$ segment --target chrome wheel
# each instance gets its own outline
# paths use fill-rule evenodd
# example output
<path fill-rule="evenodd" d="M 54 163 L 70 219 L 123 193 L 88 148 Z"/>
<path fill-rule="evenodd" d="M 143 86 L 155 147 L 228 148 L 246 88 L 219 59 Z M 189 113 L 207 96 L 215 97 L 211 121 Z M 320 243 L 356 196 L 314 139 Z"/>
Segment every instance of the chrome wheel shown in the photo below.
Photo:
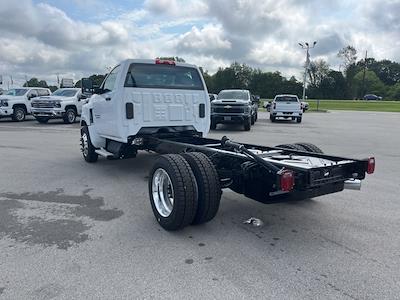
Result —
<path fill-rule="evenodd" d="M 173 209 L 174 199 L 174 194 L 172 182 L 167 172 L 163 168 L 158 168 L 154 173 L 152 181 L 152 193 L 154 201 L 154 204 L 159 214 L 163 217 L 168 217 L 171 213 Z"/>
<path fill-rule="evenodd" d="M 75 115 L 74 111 L 71 110 L 67 112 L 67 118 L 69 123 L 73 123 L 75 120 Z"/>
<path fill-rule="evenodd" d="M 86 133 L 83 133 L 81 137 L 81 150 L 84 156 L 87 157 L 89 152 L 88 137 Z"/>
<path fill-rule="evenodd" d="M 15 114 L 15 119 L 18 121 L 23 121 L 25 117 L 25 114 L 23 109 L 19 109 L 19 108 L 14 112 Z"/>

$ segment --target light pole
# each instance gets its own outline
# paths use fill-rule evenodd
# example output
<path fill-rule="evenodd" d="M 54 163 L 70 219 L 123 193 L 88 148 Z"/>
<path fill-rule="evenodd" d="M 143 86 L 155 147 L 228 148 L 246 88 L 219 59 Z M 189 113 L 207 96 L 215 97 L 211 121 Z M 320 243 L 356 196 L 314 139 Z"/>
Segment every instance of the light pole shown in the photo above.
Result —
<path fill-rule="evenodd" d="M 302 101 L 305 101 L 306 85 L 306 79 L 308 67 L 309 67 L 310 59 L 309 49 L 310 49 L 314 48 L 317 42 L 315 41 L 314 41 L 312 46 L 309 45 L 308 42 L 305 42 L 304 45 L 301 43 L 299 43 L 299 44 L 301 48 L 306 50 L 306 57 L 304 74 L 303 83 L 303 92 Z"/>

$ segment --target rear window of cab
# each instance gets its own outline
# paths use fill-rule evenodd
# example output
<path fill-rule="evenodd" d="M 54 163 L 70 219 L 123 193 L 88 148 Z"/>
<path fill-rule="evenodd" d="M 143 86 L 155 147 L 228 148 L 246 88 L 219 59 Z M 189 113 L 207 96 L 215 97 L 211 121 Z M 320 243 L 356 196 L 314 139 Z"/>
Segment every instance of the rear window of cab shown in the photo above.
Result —
<path fill-rule="evenodd" d="M 163 64 L 146 64 L 134 63 L 131 64 L 127 73 L 124 86 L 127 87 L 148 88 L 171 89 L 203 90 L 205 89 L 199 73 L 195 68 Z"/>
<path fill-rule="evenodd" d="M 298 102 L 298 98 L 293 96 L 277 96 L 275 99 L 276 102 Z"/>

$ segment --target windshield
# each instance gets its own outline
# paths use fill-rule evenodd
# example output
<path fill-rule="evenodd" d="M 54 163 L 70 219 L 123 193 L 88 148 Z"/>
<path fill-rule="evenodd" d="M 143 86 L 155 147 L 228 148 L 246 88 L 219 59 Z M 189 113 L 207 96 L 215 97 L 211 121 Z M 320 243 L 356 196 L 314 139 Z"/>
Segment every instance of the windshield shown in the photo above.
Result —
<path fill-rule="evenodd" d="M 29 90 L 27 89 L 9 89 L 11 90 L 7 91 L 6 95 L 13 96 L 22 96 Z"/>
<path fill-rule="evenodd" d="M 248 93 L 243 91 L 221 91 L 218 95 L 218 99 L 237 99 L 248 100 Z"/>
<path fill-rule="evenodd" d="M 137 64 L 135 63 L 130 65 L 125 82 L 125 87 L 157 88 L 168 89 L 180 89 L 199 90 L 203 90 L 204 88 L 201 78 L 197 69 L 189 67 L 182 67 L 173 65 L 151 64 Z"/>
<path fill-rule="evenodd" d="M 298 102 L 298 98 L 294 96 L 279 96 L 275 98 L 275 101 L 278 102 Z"/>
<path fill-rule="evenodd" d="M 75 96 L 78 91 L 79 90 L 69 90 L 59 89 L 55 91 L 52 95 L 57 96 L 67 97 L 71 97 Z"/>

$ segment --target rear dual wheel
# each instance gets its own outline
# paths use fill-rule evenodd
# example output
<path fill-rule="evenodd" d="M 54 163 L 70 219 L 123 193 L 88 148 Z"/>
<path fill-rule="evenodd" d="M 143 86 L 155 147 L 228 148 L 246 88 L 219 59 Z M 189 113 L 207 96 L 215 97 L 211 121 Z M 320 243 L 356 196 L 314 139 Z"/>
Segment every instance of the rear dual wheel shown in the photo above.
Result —
<path fill-rule="evenodd" d="M 297 143 L 293 144 L 285 144 L 277 145 L 276 147 L 294 150 L 300 151 L 304 151 L 314 153 L 318 153 L 323 154 L 323 152 L 320 148 L 313 144 L 309 143 Z"/>
<path fill-rule="evenodd" d="M 149 187 L 150 200 L 153 212 L 158 222 L 164 229 L 172 231 L 181 229 L 191 224 L 201 224 L 209 221 L 214 218 L 218 210 L 221 194 L 219 178 L 214 166 L 207 156 L 201 153 L 187 153 L 182 155 L 174 154 L 163 155 L 157 160 L 152 169 L 150 174 Z"/>

